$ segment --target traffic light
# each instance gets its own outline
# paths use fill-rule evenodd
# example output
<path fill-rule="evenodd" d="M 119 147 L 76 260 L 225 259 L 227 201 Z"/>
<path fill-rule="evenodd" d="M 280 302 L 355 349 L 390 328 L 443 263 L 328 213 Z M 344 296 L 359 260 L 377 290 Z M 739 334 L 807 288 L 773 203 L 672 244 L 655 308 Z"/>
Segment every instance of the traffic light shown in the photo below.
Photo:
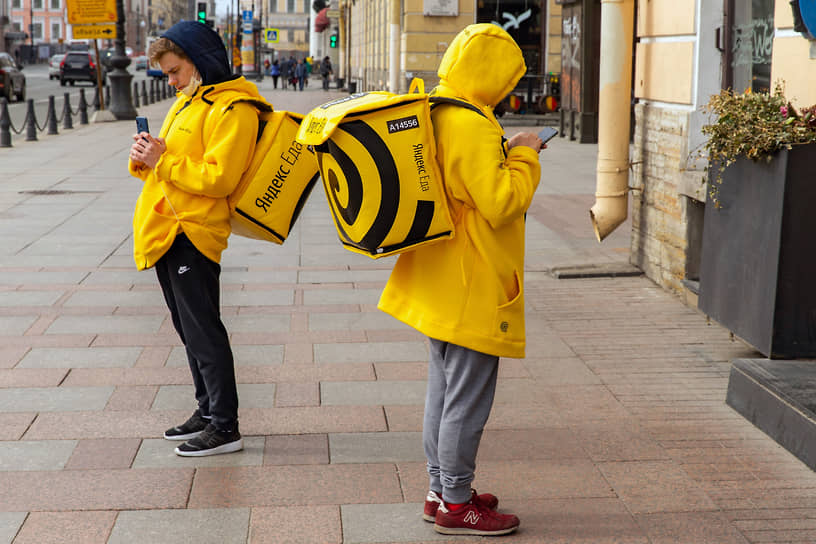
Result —
<path fill-rule="evenodd" d="M 207 17 L 207 2 L 197 2 L 197 20 L 199 23 L 206 24 Z"/>
<path fill-rule="evenodd" d="M 332 33 L 329 38 L 329 44 L 330 48 L 337 48 L 338 46 L 338 31 L 335 29 Z"/>

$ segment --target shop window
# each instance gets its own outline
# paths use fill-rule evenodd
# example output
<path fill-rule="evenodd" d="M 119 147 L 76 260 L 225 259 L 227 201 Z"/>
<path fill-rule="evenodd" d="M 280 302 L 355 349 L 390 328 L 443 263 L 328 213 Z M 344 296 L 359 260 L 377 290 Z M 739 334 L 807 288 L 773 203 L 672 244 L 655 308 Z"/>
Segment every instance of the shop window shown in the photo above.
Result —
<path fill-rule="evenodd" d="M 529 73 L 539 73 L 543 57 L 541 53 L 543 49 L 541 31 L 541 4 L 524 0 L 484 0 L 478 2 L 477 23 L 492 23 L 502 27 L 513 37 L 522 50 Z"/>
<path fill-rule="evenodd" d="M 724 87 L 740 92 L 750 89 L 754 92 L 767 91 L 771 89 L 771 65 L 773 48 L 774 28 L 774 0 L 729 0 L 726 16 L 728 45 L 726 52 Z"/>

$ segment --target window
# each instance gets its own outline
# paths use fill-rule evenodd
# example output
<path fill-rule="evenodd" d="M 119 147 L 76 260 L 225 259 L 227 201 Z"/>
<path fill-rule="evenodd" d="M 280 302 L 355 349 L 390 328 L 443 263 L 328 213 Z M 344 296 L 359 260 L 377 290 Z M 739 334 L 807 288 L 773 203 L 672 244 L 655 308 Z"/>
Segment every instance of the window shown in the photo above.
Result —
<path fill-rule="evenodd" d="M 774 34 L 774 0 L 731 0 L 728 7 L 727 24 L 729 33 L 724 86 L 739 92 L 749 89 L 755 92 L 770 90 L 771 65 Z"/>
<path fill-rule="evenodd" d="M 294 30 L 292 29 L 288 29 L 287 32 L 287 40 L 289 43 L 293 43 L 294 41 Z"/>
<path fill-rule="evenodd" d="M 290 13 L 294 13 L 296 8 L 296 0 L 287 0 L 287 12 Z"/>
<path fill-rule="evenodd" d="M 311 2 L 308 0 L 303 0 L 303 12 L 307 14 L 309 14 L 311 9 Z"/>
<path fill-rule="evenodd" d="M 22 0 L 11 0 L 11 9 L 22 9 Z"/>
<path fill-rule="evenodd" d="M 35 21 L 32 26 L 32 30 L 31 34 L 35 40 L 43 40 L 43 23 L 40 21 Z"/>
<path fill-rule="evenodd" d="M 42 10 L 44 5 L 42 0 L 32 0 L 33 9 L 38 10 Z"/>
<path fill-rule="evenodd" d="M 61 0 L 50 0 L 50 9 L 53 10 L 60 10 L 61 8 Z"/>
<path fill-rule="evenodd" d="M 61 35 L 61 22 L 51 22 L 51 35 L 50 37 L 51 41 L 59 40 L 62 36 Z"/>
<path fill-rule="evenodd" d="M 22 22 L 20 21 L 13 21 L 11 25 L 13 31 L 20 32 L 22 31 Z"/>

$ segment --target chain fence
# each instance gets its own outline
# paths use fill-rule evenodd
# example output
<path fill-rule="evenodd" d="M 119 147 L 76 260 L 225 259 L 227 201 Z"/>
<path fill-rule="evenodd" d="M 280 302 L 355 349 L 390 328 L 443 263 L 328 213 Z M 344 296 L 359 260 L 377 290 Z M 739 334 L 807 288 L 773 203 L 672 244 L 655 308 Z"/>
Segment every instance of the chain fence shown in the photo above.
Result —
<path fill-rule="evenodd" d="M 25 141 L 38 141 L 38 133 L 44 132 L 49 135 L 59 135 L 59 125 L 65 130 L 74 129 L 74 119 L 78 118 L 79 125 L 89 125 L 89 110 L 98 111 L 102 109 L 99 93 L 95 91 L 93 102 L 89 105 L 85 95 L 85 89 L 80 89 L 79 102 L 75 110 L 71 105 L 69 92 L 64 93 L 61 113 L 57 116 L 55 95 L 49 95 L 46 116 L 41 125 L 37 119 L 34 99 L 28 99 L 25 117 L 19 125 L 15 124 L 10 114 L 6 97 L 0 97 L 0 148 L 12 147 L 12 136 L 19 136 L 25 133 Z M 163 80 L 152 79 L 133 83 L 132 95 L 133 107 L 138 108 L 142 105 L 147 105 L 176 96 L 174 89 Z M 110 105 L 110 84 L 105 89 L 104 104 Z"/>

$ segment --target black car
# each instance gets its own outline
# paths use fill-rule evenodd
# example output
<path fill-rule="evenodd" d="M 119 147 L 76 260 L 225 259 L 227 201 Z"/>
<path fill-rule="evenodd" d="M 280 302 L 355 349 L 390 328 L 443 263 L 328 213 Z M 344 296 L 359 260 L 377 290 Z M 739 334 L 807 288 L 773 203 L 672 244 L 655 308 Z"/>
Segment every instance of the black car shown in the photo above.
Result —
<path fill-rule="evenodd" d="M 15 97 L 21 101 L 25 100 L 26 92 L 26 81 L 25 76 L 21 70 L 22 66 L 17 64 L 13 58 L 8 53 L 0 52 L 0 96 L 5 96 L 10 103 Z"/>
<path fill-rule="evenodd" d="M 60 65 L 60 85 L 65 86 L 66 82 L 74 85 L 74 81 L 87 81 L 95 83 L 97 79 L 95 56 L 90 51 L 69 51 L 63 60 Z"/>

